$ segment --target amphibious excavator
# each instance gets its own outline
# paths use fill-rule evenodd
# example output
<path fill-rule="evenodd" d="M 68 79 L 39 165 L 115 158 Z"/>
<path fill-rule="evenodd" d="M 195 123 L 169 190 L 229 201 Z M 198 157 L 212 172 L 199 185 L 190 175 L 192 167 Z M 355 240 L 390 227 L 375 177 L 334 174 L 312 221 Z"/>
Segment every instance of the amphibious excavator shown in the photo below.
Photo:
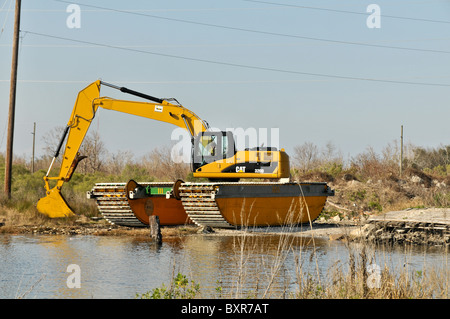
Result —
<path fill-rule="evenodd" d="M 158 215 L 161 225 L 174 225 L 194 223 L 200 226 L 222 227 L 227 228 L 246 226 L 260 226 L 294 224 L 309 222 L 315 219 L 323 209 L 327 196 L 333 196 L 334 192 L 326 183 L 316 182 L 290 182 L 289 157 L 283 149 L 279 150 L 272 147 L 258 147 L 241 150 L 236 150 L 233 132 L 210 130 L 208 123 L 173 99 L 163 99 L 98 80 L 92 83 L 79 93 L 70 117 L 44 179 L 46 195 L 37 202 L 38 211 L 52 218 L 72 216 L 74 213 L 61 194 L 63 184 L 69 181 L 79 162 L 86 157 L 79 153 L 83 141 L 99 107 L 150 119 L 169 123 L 187 130 L 191 138 L 192 147 L 191 158 L 191 167 L 194 177 L 208 179 L 208 182 L 185 182 L 181 180 L 165 182 L 130 181 L 121 183 L 97 183 L 87 194 L 88 198 L 96 199 L 99 211 L 110 223 L 124 226 L 137 227 L 148 226 L 150 215 Z M 152 102 L 122 100 L 100 96 L 100 89 L 102 85 Z M 58 176 L 50 176 L 51 171 L 65 141 L 65 147 Z M 254 181 L 242 181 L 242 179 L 251 179 Z"/>

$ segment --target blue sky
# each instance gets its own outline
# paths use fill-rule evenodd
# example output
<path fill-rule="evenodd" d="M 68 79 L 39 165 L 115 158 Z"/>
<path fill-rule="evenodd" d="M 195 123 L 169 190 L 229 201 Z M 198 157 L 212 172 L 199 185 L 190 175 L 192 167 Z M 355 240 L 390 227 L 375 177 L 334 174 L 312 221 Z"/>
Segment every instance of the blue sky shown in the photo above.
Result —
<path fill-rule="evenodd" d="M 194 0 L 190 1 L 89 1 L 22 0 L 22 14 L 14 145 L 14 154 L 31 157 L 33 121 L 37 124 L 36 141 L 36 157 L 42 155 L 44 133 L 67 123 L 78 91 L 99 78 L 105 81 L 163 98 L 174 97 L 216 128 L 278 128 L 281 147 L 291 154 L 295 146 L 311 141 L 321 147 L 330 141 L 347 157 L 354 156 L 370 147 L 379 152 L 385 146 L 400 137 L 400 126 L 404 126 L 404 141 L 418 146 L 433 147 L 450 143 L 450 105 L 450 1 L 439 0 L 415 1 L 395 0 L 293 1 Z M 128 149 L 139 157 L 157 147 L 170 144 L 173 126 L 100 109 L 91 129 L 97 129 L 109 152 Z M 0 24 L 4 26 L 0 39 L 0 153 L 6 150 L 6 138 L 14 10 L 12 0 L 0 0 Z M 368 28 L 366 7 L 374 3 L 381 8 L 381 28 Z M 70 14 L 65 10 L 71 2 L 80 6 L 80 28 L 68 28 L 66 21 Z M 135 99 L 106 87 L 100 94 L 123 99 Z"/>

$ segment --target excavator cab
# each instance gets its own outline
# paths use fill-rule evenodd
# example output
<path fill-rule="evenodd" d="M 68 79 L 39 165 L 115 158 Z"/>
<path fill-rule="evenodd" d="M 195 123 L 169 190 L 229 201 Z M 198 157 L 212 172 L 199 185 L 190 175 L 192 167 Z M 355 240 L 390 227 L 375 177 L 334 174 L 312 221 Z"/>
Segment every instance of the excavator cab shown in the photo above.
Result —
<path fill-rule="evenodd" d="M 194 177 L 207 178 L 211 181 L 237 181 L 242 178 L 273 179 L 288 179 L 290 174 L 289 165 L 289 157 L 283 150 L 278 150 L 273 147 L 262 147 L 248 148 L 242 151 L 236 150 L 233 132 L 229 131 L 202 131 L 193 139 L 192 158 L 192 171 Z"/>
<path fill-rule="evenodd" d="M 233 161 L 233 158 L 236 153 L 234 138 L 233 133 L 229 131 L 206 131 L 204 132 L 200 132 L 194 139 L 192 164 L 193 172 L 195 172 L 204 165 L 229 159 L 229 161 Z"/>

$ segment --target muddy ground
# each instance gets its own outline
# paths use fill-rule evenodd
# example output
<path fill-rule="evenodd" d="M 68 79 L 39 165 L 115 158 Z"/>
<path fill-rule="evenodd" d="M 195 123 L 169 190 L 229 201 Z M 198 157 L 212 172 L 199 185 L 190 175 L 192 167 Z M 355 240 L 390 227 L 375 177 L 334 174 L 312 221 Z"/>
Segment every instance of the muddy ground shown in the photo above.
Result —
<path fill-rule="evenodd" d="M 161 226 L 162 239 L 197 234 L 203 234 L 207 236 L 224 236 L 246 234 L 256 235 L 261 234 L 273 234 L 288 233 L 295 236 L 312 237 L 334 240 L 361 240 L 369 242 L 426 244 L 427 245 L 450 245 L 450 208 L 424 208 L 422 209 L 409 209 L 372 216 L 364 220 L 342 220 L 338 219 L 318 220 L 312 223 L 293 227 L 257 227 L 245 229 L 204 229 L 195 225 L 167 226 Z M 104 220 L 89 220 L 83 219 L 69 226 L 55 226 L 27 225 L 15 226 L 0 224 L 0 233 L 21 234 L 68 235 L 70 236 L 81 235 L 110 236 L 129 236 L 150 237 L 150 230 L 146 228 L 131 228 L 112 225 Z"/>

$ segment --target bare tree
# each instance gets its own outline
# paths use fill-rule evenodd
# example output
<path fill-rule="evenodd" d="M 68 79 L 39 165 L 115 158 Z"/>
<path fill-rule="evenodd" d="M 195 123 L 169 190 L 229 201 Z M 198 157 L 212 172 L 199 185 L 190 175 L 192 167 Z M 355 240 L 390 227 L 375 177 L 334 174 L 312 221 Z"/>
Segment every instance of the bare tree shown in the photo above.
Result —
<path fill-rule="evenodd" d="M 173 161 L 171 154 L 171 147 L 161 147 L 157 148 L 142 158 L 142 163 L 147 170 L 150 175 L 154 176 L 158 179 L 171 179 L 169 180 L 183 179 L 187 176 L 190 171 L 190 166 L 186 163 L 177 163 Z"/>
<path fill-rule="evenodd" d="M 79 163 L 78 170 L 83 173 L 91 173 L 102 169 L 107 152 L 99 134 L 98 131 L 91 131 L 85 138 L 80 148 L 79 154 L 88 157 Z M 63 134 L 64 128 L 63 126 L 58 126 L 45 133 L 43 137 L 44 145 L 43 149 L 44 157 L 52 158 Z M 61 161 L 61 155 L 57 160 L 59 164 Z"/>
<path fill-rule="evenodd" d="M 64 126 L 57 126 L 52 129 L 46 132 L 43 136 L 43 141 L 44 145 L 42 150 L 44 155 L 44 157 L 48 157 L 49 158 L 53 157 L 59 142 L 63 134 L 64 128 Z M 57 161 L 60 162 L 60 160 L 58 157 Z"/>
<path fill-rule="evenodd" d="M 442 145 L 436 148 L 432 148 L 414 147 L 413 150 L 413 163 L 417 166 L 422 169 L 427 168 L 431 169 L 439 166 L 446 167 L 450 164 L 450 145 L 446 146 Z"/>
<path fill-rule="evenodd" d="M 107 155 L 107 160 L 104 166 L 105 171 L 111 174 L 120 174 L 127 165 L 132 164 L 134 160 L 133 159 L 134 156 L 132 152 L 128 150 L 122 151 L 124 150 L 119 150 L 115 153 Z"/>
<path fill-rule="evenodd" d="M 294 165 L 296 166 L 304 173 L 312 169 L 314 165 L 317 161 L 319 157 L 319 151 L 318 147 L 314 144 L 310 142 L 306 142 L 299 146 L 294 147 L 294 156 L 293 154 L 294 161 Z"/>
<path fill-rule="evenodd" d="M 102 170 L 103 166 L 105 162 L 105 156 L 107 153 L 104 143 L 101 139 L 98 131 L 93 131 L 88 135 L 86 136 L 81 146 L 79 154 L 88 157 L 79 164 L 81 173 L 91 173 Z"/>

